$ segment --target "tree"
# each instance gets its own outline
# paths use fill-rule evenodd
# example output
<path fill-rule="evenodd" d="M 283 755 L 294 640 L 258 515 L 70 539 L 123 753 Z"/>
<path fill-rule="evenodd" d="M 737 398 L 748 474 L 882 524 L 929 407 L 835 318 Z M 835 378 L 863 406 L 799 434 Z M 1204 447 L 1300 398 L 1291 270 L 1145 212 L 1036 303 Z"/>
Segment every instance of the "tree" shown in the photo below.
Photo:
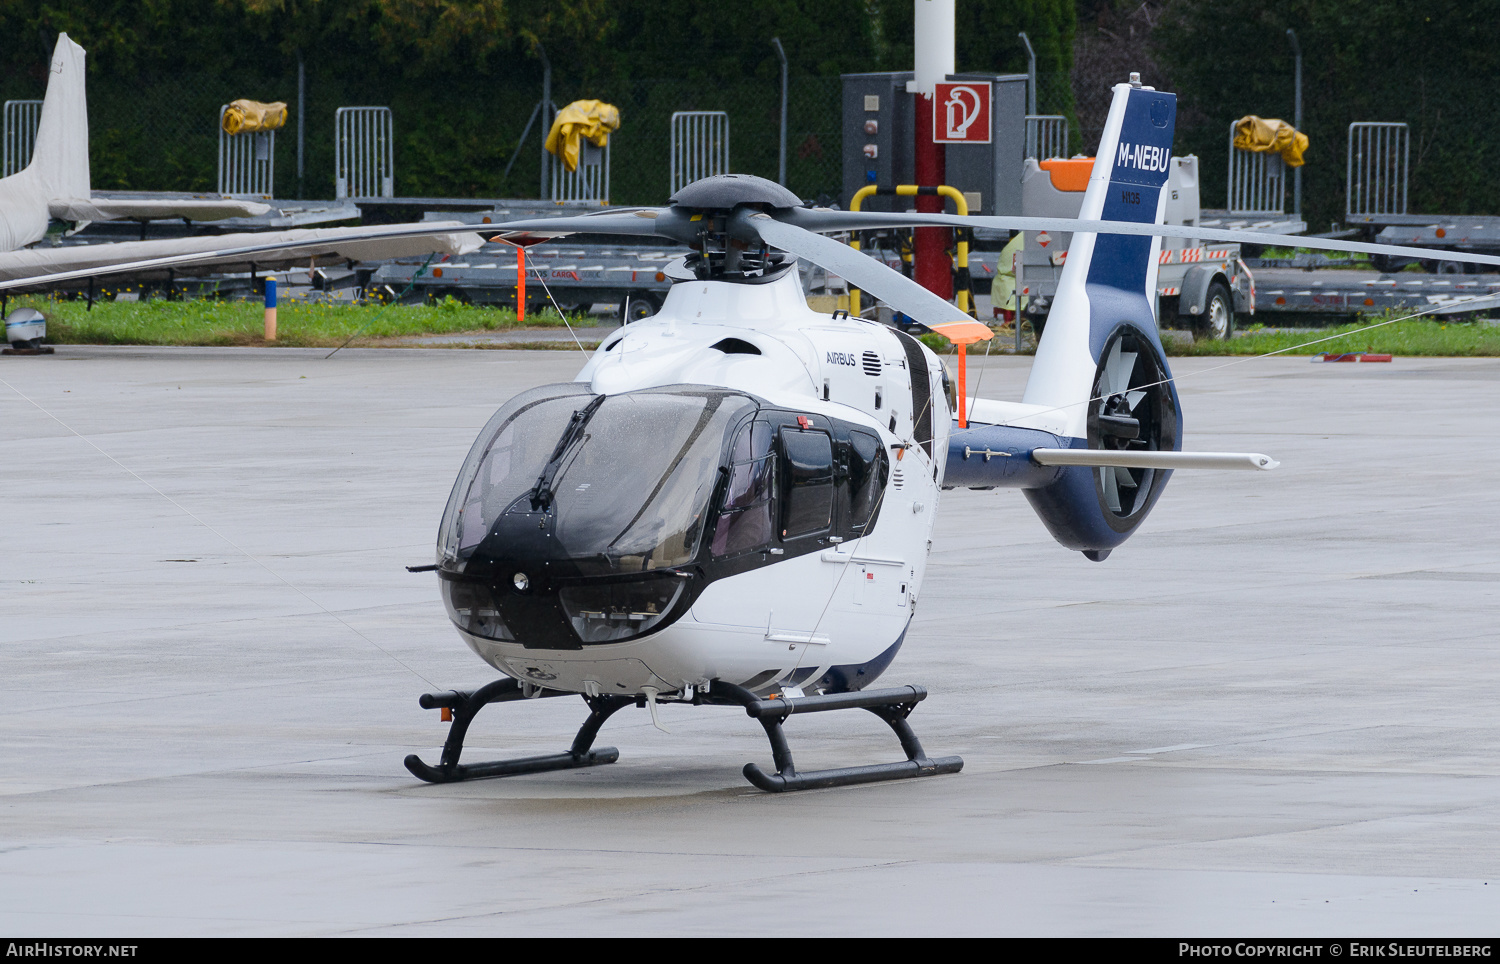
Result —
<path fill-rule="evenodd" d="M 1500 0 L 1414 6 L 1392 0 L 1369 0 L 1354 5 L 1340 0 L 1271 0 L 1250 6 L 1230 0 L 1171 0 L 1152 42 L 1182 103 L 1192 111 L 1187 123 L 1179 122 L 1178 151 L 1198 151 L 1205 159 L 1205 204 L 1224 195 L 1223 166 L 1229 122 L 1247 113 L 1293 119 L 1293 54 L 1285 30 L 1295 28 L 1304 54 L 1304 129 L 1311 141 L 1304 173 L 1304 214 L 1315 231 L 1343 218 L 1347 125 L 1355 121 L 1404 121 L 1411 125 L 1410 210 L 1454 214 L 1500 211 L 1500 189 L 1488 159 L 1500 152 L 1500 116 L 1493 94 L 1500 58 L 1490 30 L 1500 12 Z"/>

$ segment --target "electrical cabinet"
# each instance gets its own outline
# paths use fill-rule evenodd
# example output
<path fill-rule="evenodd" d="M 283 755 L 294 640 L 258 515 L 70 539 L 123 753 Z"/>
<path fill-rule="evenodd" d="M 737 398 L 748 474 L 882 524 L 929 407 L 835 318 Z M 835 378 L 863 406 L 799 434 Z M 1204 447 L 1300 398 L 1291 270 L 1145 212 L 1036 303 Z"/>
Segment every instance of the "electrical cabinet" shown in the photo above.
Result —
<path fill-rule="evenodd" d="M 869 184 L 885 187 L 914 183 L 915 95 L 905 91 L 912 72 L 843 74 L 843 195 L 839 201 L 845 208 L 856 191 Z M 950 74 L 950 81 L 989 81 L 992 85 L 991 144 L 944 144 L 947 183 L 969 196 L 970 214 L 1017 215 L 1021 212 L 1021 182 L 1025 149 L 1026 75 Z M 864 201 L 861 209 L 875 211 L 906 210 L 914 199 L 876 196 Z"/>

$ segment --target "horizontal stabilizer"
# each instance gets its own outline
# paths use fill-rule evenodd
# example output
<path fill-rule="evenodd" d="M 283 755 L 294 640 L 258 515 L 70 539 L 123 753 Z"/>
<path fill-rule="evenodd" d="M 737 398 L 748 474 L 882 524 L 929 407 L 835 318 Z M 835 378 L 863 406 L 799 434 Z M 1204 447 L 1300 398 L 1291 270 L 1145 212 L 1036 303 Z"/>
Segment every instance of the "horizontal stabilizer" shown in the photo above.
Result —
<path fill-rule="evenodd" d="M 1228 453 L 1037 448 L 1031 451 L 1032 459 L 1043 466 L 1084 466 L 1171 470 L 1187 469 L 1272 470 L 1281 463 L 1261 453 Z"/>
<path fill-rule="evenodd" d="M 933 331 L 942 335 L 957 344 L 969 345 L 979 341 L 987 341 L 993 337 L 993 332 L 988 326 L 976 321 L 955 321 L 935 323 L 928 327 Z"/>

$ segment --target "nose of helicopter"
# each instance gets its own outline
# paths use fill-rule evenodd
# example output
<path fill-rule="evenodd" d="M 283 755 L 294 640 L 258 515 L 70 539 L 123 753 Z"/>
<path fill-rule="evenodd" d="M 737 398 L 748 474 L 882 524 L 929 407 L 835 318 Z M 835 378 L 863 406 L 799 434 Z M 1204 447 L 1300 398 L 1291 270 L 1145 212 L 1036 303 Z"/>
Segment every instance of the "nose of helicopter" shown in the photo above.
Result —
<path fill-rule="evenodd" d="M 449 615 L 460 629 L 477 636 L 551 649 L 577 649 L 583 645 L 631 639 L 658 629 L 684 612 L 692 594 L 693 564 L 735 427 L 759 407 L 755 400 L 740 393 L 702 386 L 681 386 L 615 395 L 593 394 L 585 383 L 540 388 L 513 399 L 492 418 L 475 444 L 451 495 L 439 539 L 439 571 Z"/>

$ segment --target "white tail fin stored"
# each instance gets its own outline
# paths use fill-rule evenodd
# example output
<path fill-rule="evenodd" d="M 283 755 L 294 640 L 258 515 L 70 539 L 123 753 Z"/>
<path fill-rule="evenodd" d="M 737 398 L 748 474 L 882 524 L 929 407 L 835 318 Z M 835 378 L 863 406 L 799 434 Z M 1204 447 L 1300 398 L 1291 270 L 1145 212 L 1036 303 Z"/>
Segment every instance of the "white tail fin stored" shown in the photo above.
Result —
<path fill-rule="evenodd" d="M 37 133 L 32 161 L 25 172 L 42 185 L 49 201 L 68 199 L 88 199 L 91 195 L 89 162 L 88 123 L 85 75 L 85 50 L 64 34 L 60 34 L 52 56 L 48 83 Z"/>

